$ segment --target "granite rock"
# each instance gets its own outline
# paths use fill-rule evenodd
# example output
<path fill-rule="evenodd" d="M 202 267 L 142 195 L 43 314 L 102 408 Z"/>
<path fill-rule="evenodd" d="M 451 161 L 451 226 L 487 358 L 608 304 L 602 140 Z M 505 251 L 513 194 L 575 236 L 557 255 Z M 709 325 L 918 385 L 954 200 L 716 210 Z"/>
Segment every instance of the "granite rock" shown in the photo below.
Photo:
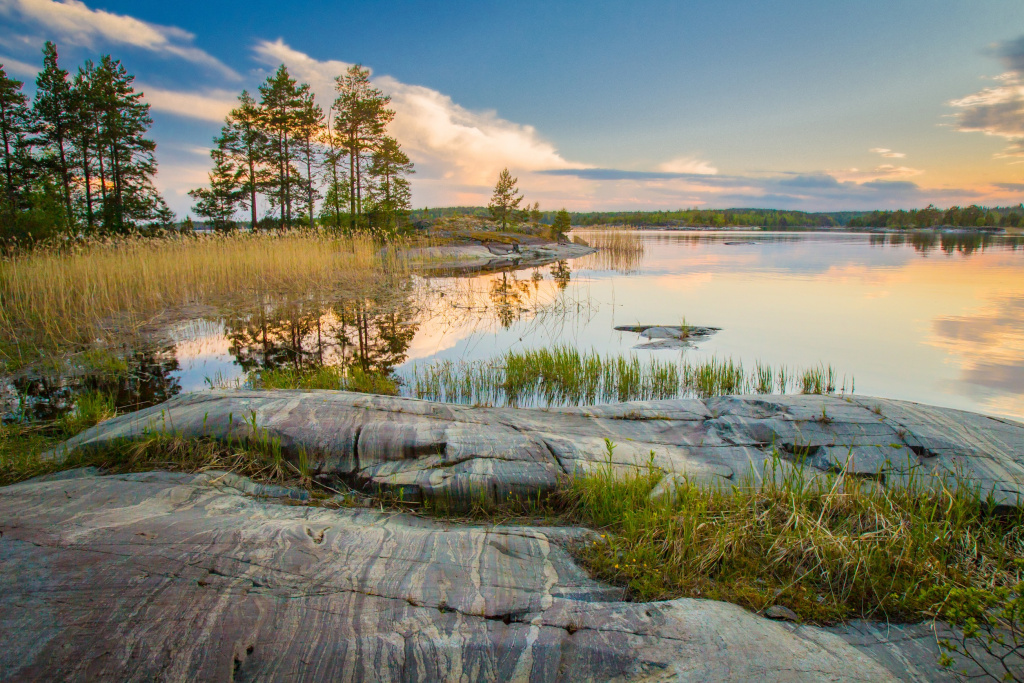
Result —
<path fill-rule="evenodd" d="M 772 621 L 727 603 L 692 598 L 652 603 L 624 602 L 620 591 L 589 578 L 572 560 L 566 544 L 586 541 L 591 533 L 583 529 L 452 525 L 398 513 L 285 505 L 244 494 L 241 487 L 220 487 L 208 476 L 154 472 L 26 482 L 0 490 L 0 680 L 291 680 L 392 681 L 477 680 L 528 681 L 684 680 L 849 681 L 934 680 L 941 675 L 927 627 L 906 627 L 897 641 L 866 624 L 830 629 Z"/>
<path fill-rule="evenodd" d="M 1024 496 L 1024 425 L 968 412 L 885 399 L 812 395 L 764 395 L 654 401 L 559 409 L 477 408 L 400 398 L 331 391 L 217 391 L 179 396 L 162 405 L 109 420 L 73 438 L 51 453 L 51 457 L 156 431 L 237 441 L 255 436 L 278 439 L 286 456 L 296 459 L 304 450 L 316 475 L 342 478 L 351 486 L 369 491 L 391 487 L 416 500 L 444 498 L 450 501 L 532 495 L 553 489 L 567 476 L 609 466 L 621 472 L 653 466 L 694 480 L 734 485 L 795 473 L 810 480 L 842 472 L 887 484 L 918 480 L 968 481 L 1002 505 L 1017 505 Z"/>

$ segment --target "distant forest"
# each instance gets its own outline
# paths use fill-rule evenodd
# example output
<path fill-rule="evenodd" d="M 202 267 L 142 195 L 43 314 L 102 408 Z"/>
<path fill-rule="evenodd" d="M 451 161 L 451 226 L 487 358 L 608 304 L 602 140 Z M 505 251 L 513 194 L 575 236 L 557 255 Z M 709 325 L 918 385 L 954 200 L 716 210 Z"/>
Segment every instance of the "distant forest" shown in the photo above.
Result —
<path fill-rule="evenodd" d="M 573 226 L 622 225 L 636 227 L 725 227 L 729 226 L 781 228 L 801 227 L 922 228 L 943 226 L 958 227 L 1020 227 L 1024 221 L 1024 204 L 1006 207 L 955 206 L 944 210 L 930 205 L 924 209 L 862 212 L 854 211 L 810 213 L 809 212 L 746 208 L 726 209 L 694 209 L 666 211 L 570 212 Z M 411 220 L 433 219 L 453 215 L 490 216 L 487 207 L 465 207 L 424 208 L 412 211 Z M 550 224 L 554 220 L 555 211 L 542 212 L 541 222 Z"/>

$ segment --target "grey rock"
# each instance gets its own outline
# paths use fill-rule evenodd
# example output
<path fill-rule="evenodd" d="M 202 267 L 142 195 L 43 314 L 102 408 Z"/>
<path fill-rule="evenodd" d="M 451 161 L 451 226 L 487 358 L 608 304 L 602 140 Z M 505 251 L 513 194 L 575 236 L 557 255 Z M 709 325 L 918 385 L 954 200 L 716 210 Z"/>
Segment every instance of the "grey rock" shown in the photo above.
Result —
<path fill-rule="evenodd" d="M 797 614 L 792 610 L 784 606 L 778 605 L 774 605 L 764 610 L 764 616 L 770 619 L 778 620 L 782 620 L 794 622 L 799 622 L 800 620 Z"/>
<path fill-rule="evenodd" d="M 1000 505 L 1017 505 L 1024 500 L 1024 425 L 967 412 L 885 399 L 808 395 L 720 397 L 706 400 L 686 399 L 558 409 L 474 408 L 401 398 L 328 391 L 217 391 L 179 396 L 162 405 L 106 421 L 70 440 L 49 454 L 56 459 L 79 448 L 98 448 L 112 441 L 159 431 L 237 441 L 253 436 L 253 420 L 259 436 L 278 439 L 286 456 L 296 460 L 300 451 L 308 453 L 314 475 L 344 479 L 352 487 L 369 491 L 391 489 L 417 501 L 442 498 L 453 502 L 527 496 L 554 489 L 564 477 L 608 466 L 619 473 L 653 467 L 698 481 L 729 486 L 797 473 L 812 482 L 840 472 L 893 485 L 912 478 L 955 485 L 962 480 L 980 488 Z"/>
<path fill-rule="evenodd" d="M 623 602 L 621 591 L 592 580 L 574 563 L 564 546 L 589 538 L 590 532 L 571 528 L 456 526 L 406 515 L 365 510 L 285 506 L 243 494 L 237 487 L 216 486 L 209 476 L 155 472 L 21 484 L 0 489 L 0 680 L 495 680 L 530 681 L 649 680 L 886 681 L 921 675 L 931 680 L 940 676 L 926 638 L 890 639 L 870 625 L 832 629 L 770 621 L 731 604 L 693 598 L 651 603 Z"/>
<path fill-rule="evenodd" d="M 677 488 L 685 482 L 684 478 L 678 475 L 669 473 L 662 477 L 651 491 L 648 498 L 653 501 L 667 498 L 668 503 L 675 503 L 678 495 Z"/>
<path fill-rule="evenodd" d="M 683 326 L 639 325 L 616 326 L 614 330 L 638 333 L 641 338 L 649 341 L 633 348 L 649 350 L 662 349 L 680 349 L 694 346 L 696 342 L 703 341 L 721 329 L 709 326 L 687 326 L 684 331 Z"/>

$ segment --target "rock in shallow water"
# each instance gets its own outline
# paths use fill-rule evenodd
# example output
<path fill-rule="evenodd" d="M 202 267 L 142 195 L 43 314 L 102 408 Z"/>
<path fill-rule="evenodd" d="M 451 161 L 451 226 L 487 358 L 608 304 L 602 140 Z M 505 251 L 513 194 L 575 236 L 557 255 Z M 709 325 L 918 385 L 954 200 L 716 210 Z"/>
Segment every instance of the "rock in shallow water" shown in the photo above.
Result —
<path fill-rule="evenodd" d="M 22 483 L 0 491 L 0 680 L 338 680 L 361 681 L 504 680 L 524 681 L 695 680 L 876 681 L 906 679 L 933 680 L 938 674 L 933 636 L 927 627 L 900 627 L 898 639 L 854 625 L 834 630 L 774 622 L 727 603 L 688 599 L 654 603 L 622 603 L 620 591 L 591 580 L 573 562 L 562 545 L 590 534 L 578 529 L 448 525 L 402 514 L 286 506 L 249 497 L 234 488 L 217 487 L 208 476 L 152 473 Z"/>

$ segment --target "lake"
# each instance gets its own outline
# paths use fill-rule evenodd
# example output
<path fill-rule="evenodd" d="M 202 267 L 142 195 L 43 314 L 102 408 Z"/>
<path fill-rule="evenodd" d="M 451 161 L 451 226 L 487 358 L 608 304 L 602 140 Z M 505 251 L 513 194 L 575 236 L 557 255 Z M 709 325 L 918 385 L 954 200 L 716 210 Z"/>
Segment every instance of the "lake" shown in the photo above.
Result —
<path fill-rule="evenodd" d="M 855 394 L 905 399 L 1024 420 L 1024 242 L 1020 238 L 972 233 L 887 233 L 728 231 L 573 231 L 574 238 L 613 246 L 593 255 L 542 267 L 461 277 L 413 278 L 406 290 L 362 301 L 294 301 L 266 303 L 258 313 L 191 320 L 172 327 L 167 344 L 136 359 L 146 378 L 137 401 L 144 404 L 181 392 L 240 384 L 251 369 L 267 366 L 348 363 L 357 360 L 404 377 L 432 362 L 486 360 L 507 351 L 564 344 L 605 354 L 635 354 L 647 358 L 695 361 L 713 358 L 780 367 L 832 366 Z M 685 349 L 645 349 L 637 334 L 613 329 L 625 325 L 678 325 L 721 327 L 718 333 Z M 22 391 L 45 396 L 45 388 L 23 384 Z"/>

